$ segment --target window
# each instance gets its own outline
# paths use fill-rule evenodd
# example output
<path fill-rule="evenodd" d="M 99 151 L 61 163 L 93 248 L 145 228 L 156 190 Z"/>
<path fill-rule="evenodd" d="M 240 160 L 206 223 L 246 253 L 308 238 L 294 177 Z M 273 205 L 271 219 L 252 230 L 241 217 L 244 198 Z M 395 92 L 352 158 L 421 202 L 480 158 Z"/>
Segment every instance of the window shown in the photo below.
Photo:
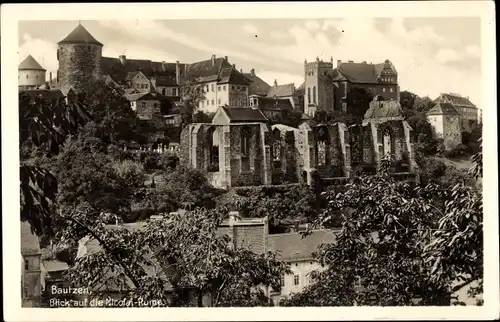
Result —
<path fill-rule="evenodd" d="M 243 86 L 241 87 L 242 91 L 246 91 L 246 86 Z"/>
<path fill-rule="evenodd" d="M 38 79 L 38 75 L 36 75 L 36 79 Z"/>
<path fill-rule="evenodd" d="M 386 92 L 386 88 L 384 86 L 383 91 L 384 92 Z"/>
<path fill-rule="evenodd" d="M 241 128 L 241 151 L 242 171 L 249 171 L 250 169 L 249 157 L 250 155 L 250 143 L 251 133 L 250 129 L 246 126 L 245 126 Z"/>
<path fill-rule="evenodd" d="M 206 105 L 209 106 L 210 104 L 209 100 L 205 101 L 207 102 Z"/>
<path fill-rule="evenodd" d="M 294 275 L 294 285 L 299 285 L 300 283 L 299 275 Z"/>
<path fill-rule="evenodd" d="M 313 87 L 313 95 L 312 93 L 313 97 L 313 103 L 316 104 L 316 87 Z"/>
<path fill-rule="evenodd" d="M 173 96 L 177 96 L 177 89 L 175 88 L 172 89 L 172 94 Z"/>
<path fill-rule="evenodd" d="M 205 92 L 209 92 L 209 87 L 210 86 L 206 85 L 205 90 Z"/>
<path fill-rule="evenodd" d="M 281 276 L 280 283 L 280 284 L 283 288 L 285 285 L 285 277 L 283 276 Z"/>
<path fill-rule="evenodd" d="M 329 134 L 328 129 L 324 126 L 322 126 L 318 128 L 316 137 L 317 137 L 316 149 L 317 159 L 317 165 L 319 166 L 323 166 L 327 164 L 327 154 L 329 143 L 328 145 L 329 139 Z"/>
<path fill-rule="evenodd" d="M 166 91 L 166 90 L 164 87 L 162 90 L 162 95 L 165 95 Z"/>
<path fill-rule="evenodd" d="M 28 75 L 26 75 L 26 79 L 28 79 Z"/>
<path fill-rule="evenodd" d="M 273 159 L 275 162 L 275 167 L 278 168 L 280 167 L 281 163 L 281 144 L 280 142 L 281 138 L 281 134 L 279 130 L 278 129 L 274 129 L 276 130 L 273 130 L 273 140 L 274 138 L 273 147 Z"/>
<path fill-rule="evenodd" d="M 200 101 L 201 107 L 205 106 L 204 105 L 204 101 Z"/>
<path fill-rule="evenodd" d="M 215 85 L 213 84 L 211 84 L 211 89 L 213 93 L 215 90 Z"/>
<path fill-rule="evenodd" d="M 215 128 L 211 127 L 207 132 L 207 144 L 209 156 L 209 160 L 208 171 L 211 172 L 218 172 L 219 170 L 219 138 L 218 133 Z"/>
<path fill-rule="evenodd" d="M 223 91 L 226 91 L 226 85 L 223 85 Z"/>
<path fill-rule="evenodd" d="M 24 269 L 27 270 L 29 269 L 29 262 L 30 261 L 26 260 L 24 262 Z"/>
<path fill-rule="evenodd" d="M 214 105 L 214 99 L 211 100 L 211 105 Z"/>
<path fill-rule="evenodd" d="M 391 134 L 389 130 L 389 128 L 386 128 L 383 133 L 383 139 L 384 155 L 391 154 L 392 154 L 392 141 Z"/>
<path fill-rule="evenodd" d="M 240 86 L 237 86 L 236 89 L 238 91 L 240 91 Z"/>
<path fill-rule="evenodd" d="M 391 92 L 393 92 L 393 88 L 391 86 L 390 91 Z"/>
<path fill-rule="evenodd" d="M 221 99 L 218 99 L 218 105 L 221 105 Z"/>
<path fill-rule="evenodd" d="M 231 87 L 232 92 L 233 91 L 235 90 L 235 86 L 233 84 Z"/>
<path fill-rule="evenodd" d="M 221 86 L 218 86 L 217 89 L 217 91 L 221 91 Z"/>
<path fill-rule="evenodd" d="M 307 99 L 308 103 L 311 103 L 311 89 L 309 86 L 307 89 Z"/>

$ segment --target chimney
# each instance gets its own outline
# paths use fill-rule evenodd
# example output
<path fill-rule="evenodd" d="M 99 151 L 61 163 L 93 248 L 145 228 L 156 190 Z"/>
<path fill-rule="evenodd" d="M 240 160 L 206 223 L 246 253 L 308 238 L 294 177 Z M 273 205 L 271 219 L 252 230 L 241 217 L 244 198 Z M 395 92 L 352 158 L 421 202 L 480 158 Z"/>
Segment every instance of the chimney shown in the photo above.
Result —
<path fill-rule="evenodd" d="M 274 85 L 275 87 L 278 86 L 276 78 L 274 81 Z"/>
<path fill-rule="evenodd" d="M 244 74 L 243 73 L 243 70 L 241 69 L 240 68 L 240 73 Z"/>
<path fill-rule="evenodd" d="M 339 67 L 341 65 L 342 61 L 341 60 L 337 60 L 337 67 Z"/>
<path fill-rule="evenodd" d="M 235 64 L 232 64 L 232 68 L 235 69 L 236 69 L 235 66 Z"/>
<path fill-rule="evenodd" d="M 166 71 L 166 62 L 164 61 L 161 62 L 162 70 L 162 71 Z"/>
<path fill-rule="evenodd" d="M 52 72 L 49 72 L 49 84 L 52 84 Z"/>
<path fill-rule="evenodd" d="M 333 66 L 333 57 L 331 55 L 330 61 Z"/>
<path fill-rule="evenodd" d="M 224 58 L 227 62 L 228 60 L 228 56 L 224 56 Z"/>
<path fill-rule="evenodd" d="M 348 60 L 349 63 L 353 63 L 353 61 L 352 60 Z"/>
<path fill-rule="evenodd" d="M 361 63 L 365 64 L 368 62 L 364 61 Z"/>
<path fill-rule="evenodd" d="M 251 71 L 251 75 L 254 76 L 255 76 L 255 69 L 252 68 Z"/>
<path fill-rule="evenodd" d="M 126 57 L 125 55 L 121 55 L 120 54 L 119 59 L 123 66 L 126 62 Z"/>
<path fill-rule="evenodd" d="M 216 54 L 212 55 L 211 59 L 212 65 L 213 67 L 215 65 L 216 55 L 214 55 Z"/>
<path fill-rule="evenodd" d="M 176 61 L 176 72 L 175 70 L 176 84 L 179 85 L 180 83 L 180 66 L 179 61 Z"/>

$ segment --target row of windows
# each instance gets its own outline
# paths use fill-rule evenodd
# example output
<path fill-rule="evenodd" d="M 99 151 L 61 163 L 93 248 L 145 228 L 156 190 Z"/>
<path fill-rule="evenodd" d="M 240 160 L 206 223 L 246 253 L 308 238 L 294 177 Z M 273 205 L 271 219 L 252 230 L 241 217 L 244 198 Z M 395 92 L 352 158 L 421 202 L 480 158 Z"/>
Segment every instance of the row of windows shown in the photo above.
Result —
<path fill-rule="evenodd" d="M 296 286 L 300 285 L 300 274 L 295 274 L 293 277 L 293 285 Z M 305 284 L 312 284 L 313 282 L 312 276 L 308 274 L 306 275 L 307 279 Z M 284 287 L 285 285 L 285 278 L 283 275 L 281 278 L 281 286 Z"/>
<path fill-rule="evenodd" d="M 142 89 L 147 89 L 149 88 L 149 84 L 139 83 L 140 84 L 135 84 L 135 88 Z"/>
<path fill-rule="evenodd" d="M 174 88 L 172 90 L 172 96 L 177 96 L 177 90 L 178 89 Z M 166 95 L 166 88 L 163 88 L 162 91 L 162 95 Z"/>
<path fill-rule="evenodd" d="M 382 76 L 381 81 L 386 82 L 395 82 L 395 78 L 389 77 L 383 77 Z"/>
<path fill-rule="evenodd" d="M 39 77 L 38 76 L 40 75 L 35 75 L 35 79 L 37 79 L 38 81 Z M 25 75 L 27 80 L 28 78 L 29 80 L 29 75 Z M 20 78 L 18 74 L 18 80 Z"/>
<path fill-rule="evenodd" d="M 316 87 L 313 87 L 312 90 L 312 96 L 313 100 L 312 103 L 316 104 Z M 312 88 L 308 87 L 307 96 L 308 98 L 308 102 L 311 103 L 311 89 Z"/>
<path fill-rule="evenodd" d="M 246 86 L 239 86 L 231 85 L 231 91 L 239 91 L 244 92 L 248 89 L 247 88 Z M 209 93 L 211 88 L 211 92 L 215 92 L 215 84 L 211 84 L 211 87 L 208 86 L 210 85 L 205 85 L 202 90 L 203 92 L 204 93 Z M 226 85 L 221 85 L 223 86 L 218 85 L 220 86 L 217 86 L 217 91 L 226 91 Z"/>
<path fill-rule="evenodd" d="M 246 106 L 245 102 L 247 101 L 244 99 L 236 99 L 231 102 L 235 105 L 234 106 L 242 107 Z M 215 101 L 214 99 L 210 99 L 212 100 L 200 101 L 201 107 L 208 106 L 213 106 L 215 105 Z M 221 106 L 222 103 L 221 99 L 218 99 L 217 102 L 218 106 Z"/>

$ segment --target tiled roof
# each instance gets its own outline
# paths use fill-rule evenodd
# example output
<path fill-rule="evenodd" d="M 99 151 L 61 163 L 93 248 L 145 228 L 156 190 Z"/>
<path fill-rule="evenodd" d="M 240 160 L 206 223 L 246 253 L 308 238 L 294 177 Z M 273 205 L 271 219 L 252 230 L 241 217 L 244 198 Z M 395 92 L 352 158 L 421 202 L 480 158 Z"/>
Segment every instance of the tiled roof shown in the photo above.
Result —
<path fill-rule="evenodd" d="M 24 93 L 30 96 L 33 100 L 40 99 L 53 101 L 54 100 L 58 100 L 64 98 L 64 94 L 58 89 L 52 89 L 48 90 L 44 89 L 36 89 L 34 90 L 22 90 L 18 92 L 20 93 Z"/>
<path fill-rule="evenodd" d="M 370 103 L 369 109 L 365 113 L 364 118 L 367 119 L 377 118 L 392 117 L 403 117 L 403 113 L 399 101 L 395 100 L 377 100 L 378 96 Z"/>
<path fill-rule="evenodd" d="M 128 94 L 124 95 L 125 98 L 130 101 L 145 100 L 159 100 L 159 98 L 151 93 L 147 92 L 143 93 L 131 94 Z"/>
<path fill-rule="evenodd" d="M 281 132 L 287 132 L 291 131 L 295 132 L 300 130 L 299 129 L 283 124 L 275 124 L 271 126 L 272 130 L 277 129 Z"/>
<path fill-rule="evenodd" d="M 134 88 L 126 88 L 125 90 L 124 88 L 124 93 L 125 95 L 134 94 L 140 93 L 140 91 L 138 89 Z"/>
<path fill-rule="evenodd" d="M 225 107 L 221 107 L 226 114 L 230 120 L 230 122 L 267 122 L 268 120 L 260 110 L 256 108 L 241 108 Z"/>
<path fill-rule="evenodd" d="M 231 67 L 232 68 L 224 68 L 221 70 L 219 79 L 218 83 L 221 84 L 227 83 L 236 84 L 246 85 L 250 84 L 250 81 L 242 74 L 235 69 Z"/>
<path fill-rule="evenodd" d="M 131 72 L 128 72 L 125 80 L 128 81 L 132 80 L 136 75 L 140 73 L 139 71 L 135 71 Z"/>
<path fill-rule="evenodd" d="M 62 44 L 66 43 L 71 44 L 77 44 L 81 43 L 86 44 L 93 44 L 103 46 L 103 44 L 98 41 L 80 24 L 75 28 L 75 29 L 62 40 L 57 44 Z"/>
<path fill-rule="evenodd" d="M 170 75 L 160 76 L 156 77 L 156 86 L 175 86 L 179 85 L 177 83 L 175 73 L 174 75 Z"/>
<path fill-rule="evenodd" d="M 41 254 L 41 250 L 40 246 L 39 239 L 34 233 L 31 229 L 31 225 L 27 222 L 21 222 L 21 255 L 34 255 Z"/>
<path fill-rule="evenodd" d="M 358 83 L 373 84 L 378 83 L 378 79 L 380 75 L 384 72 L 384 69 L 388 71 L 393 68 L 392 64 L 388 60 L 384 63 L 379 64 L 357 63 L 345 62 L 341 63 L 338 67 L 333 70 L 332 76 L 334 80 L 339 80 L 345 77 L 349 81 L 353 83 Z"/>
<path fill-rule="evenodd" d="M 272 234 L 268 236 L 268 249 L 271 251 L 276 251 L 281 259 L 285 261 L 289 261 L 312 260 L 313 258 L 312 254 L 318 250 L 318 246 L 322 244 L 332 243 L 335 242 L 335 231 L 329 230 L 318 230 L 312 232 L 312 234 L 303 238 L 299 232 L 283 234 Z"/>
<path fill-rule="evenodd" d="M 295 93 L 295 87 L 293 83 L 289 84 L 287 84 L 274 86 L 270 87 L 270 88 L 266 96 L 271 98 L 276 97 L 286 97 L 293 96 Z"/>
<path fill-rule="evenodd" d="M 292 111 L 293 107 L 289 99 L 285 98 L 277 98 L 277 99 L 266 97 L 259 97 L 258 100 L 258 106 L 260 109 L 271 110 L 285 110 Z"/>
<path fill-rule="evenodd" d="M 447 103 L 451 103 L 456 106 L 462 106 L 475 107 L 475 106 L 468 98 L 464 97 L 461 96 L 457 94 L 447 93 L 443 93 L 433 102 L 438 103 L 443 103 L 441 102 Z"/>
<path fill-rule="evenodd" d="M 193 63 L 188 65 L 187 71 L 189 79 L 199 79 L 202 81 L 217 80 L 222 69 L 225 68 L 232 68 L 232 65 L 228 61 L 223 58 L 215 58 L 212 64 L 212 59 L 202 61 Z"/>
<path fill-rule="evenodd" d="M 29 55 L 19 64 L 18 69 L 19 70 L 36 70 L 47 71 L 30 55 Z"/>
<path fill-rule="evenodd" d="M 251 82 L 248 91 L 249 95 L 255 95 L 266 96 L 271 86 L 253 73 L 244 73 L 243 75 L 248 78 Z"/>
<path fill-rule="evenodd" d="M 456 109 L 453 104 L 449 103 L 438 103 L 425 114 L 430 115 L 460 115 L 460 114 Z"/>
<path fill-rule="evenodd" d="M 44 260 L 43 262 L 44 270 L 49 273 L 54 272 L 67 270 L 69 267 L 67 263 L 61 261 L 55 260 Z"/>
<path fill-rule="evenodd" d="M 148 60 L 131 59 L 127 58 L 125 59 L 125 63 L 122 63 L 119 58 L 105 57 L 101 57 L 101 69 L 103 74 L 108 75 L 114 80 L 119 83 L 125 82 L 129 73 L 134 72 L 141 71 L 145 76 L 149 78 L 154 76 L 158 78 L 159 76 L 172 77 L 175 79 L 176 63 L 165 63 Z M 183 71 L 185 64 L 179 64 L 180 70 Z"/>

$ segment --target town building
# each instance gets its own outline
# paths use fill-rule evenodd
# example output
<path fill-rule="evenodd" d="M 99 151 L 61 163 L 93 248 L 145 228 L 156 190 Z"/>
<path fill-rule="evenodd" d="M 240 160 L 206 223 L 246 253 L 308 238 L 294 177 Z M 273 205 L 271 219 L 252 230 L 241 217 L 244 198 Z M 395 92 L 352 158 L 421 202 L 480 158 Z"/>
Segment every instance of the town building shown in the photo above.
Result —
<path fill-rule="evenodd" d="M 453 105 L 456 110 L 460 113 L 461 119 L 460 121 L 463 132 L 471 132 L 478 123 L 479 114 L 478 112 L 478 108 L 470 101 L 468 97 L 464 97 L 459 94 L 455 93 L 443 93 L 434 100 L 434 103 L 449 103 Z"/>
<path fill-rule="evenodd" d="M 452 150 L 462 143 L 461 118 L 460 114 L 451 103 L 437 103 L 431 110 L 426 113 L 427 118 L 433 129 L 435 137 L 439 139 L 443 139 L 445 150 Z"/>
<path fill-rule="evenodd" d="M 399 100 L 398 74 L 393 64 L 388 59 L 383 63 L 375 64 L 363 62 L 359 63 L 354 63 L 353 61 L 343 62 L 338 60 L 335 69 L 332 57 L 329 63 L 316 58 L 316 61 L 310 62 L 304 61 L 305 80 L 304 85 L 304 113 L 313 117 L 318 110 L 329 112 L 334 110 L 341 111 L 345 111 L 347 106 L 346 100 L 349 89 L 355 86 L 363 88 L 369 92 L 374 96 L 380 95 L 387 99 Z"/>
<path fill-rule="evenodd" d="M 21 275 L 22 307 L 40 307 L 41 302 L 42 286 L 41 254 L 40 242 L 37 236 L 32 232 L 31 225 L 27 222 L 21 222 L 21 251 L 22 265 L 21 263 L 22 270 Z"/>
<path fill-rule="evenodd" d="M 131 103 L 131 109 L 136 112 L 139 119 L 146 120 L 151 120 L 155 117 L 160 117 L 160 101 L 159 96 L 149 92 L 139 92 L 141 93 L 125 94 L 124 97 Z"/>
<path fill-rule="evenodd" d="M 369 164 L 376 172 L 384 155 L 390 154 L 396 163 L 403 165 L 399 172 L 413 172 L 416 167 L 410 135 L 412 129 L 405 120 L 399 102 L 394 100 L 383 101 L 378 95 L 370 104 L 362 124 L 349 131 L 345 123 L 325 124 L 317 124 L 312 120 L 305 120 L 297 128 L 279 124 L 270 125 L 262 111 L 256 108 L 232 108 L 222 107 L 218 109 L 211 123 L 192 123 L 185 127 L 181 134 L 180 160 L 182 164 L 203 171 L 212 185 L 222 188 L 241 186 L 264 185 L 284 183 L 312 183 L 315 175 L 328 179 L 350 177 L 352 168 Z"/>
<path fill-rule="evenodd" d="M 46 71 L 30 54 L 18 65 L 18 83 L 19 89 L 25 90 L 32 89 L 36 89 L 45 84 L 46 80 Z"/>

